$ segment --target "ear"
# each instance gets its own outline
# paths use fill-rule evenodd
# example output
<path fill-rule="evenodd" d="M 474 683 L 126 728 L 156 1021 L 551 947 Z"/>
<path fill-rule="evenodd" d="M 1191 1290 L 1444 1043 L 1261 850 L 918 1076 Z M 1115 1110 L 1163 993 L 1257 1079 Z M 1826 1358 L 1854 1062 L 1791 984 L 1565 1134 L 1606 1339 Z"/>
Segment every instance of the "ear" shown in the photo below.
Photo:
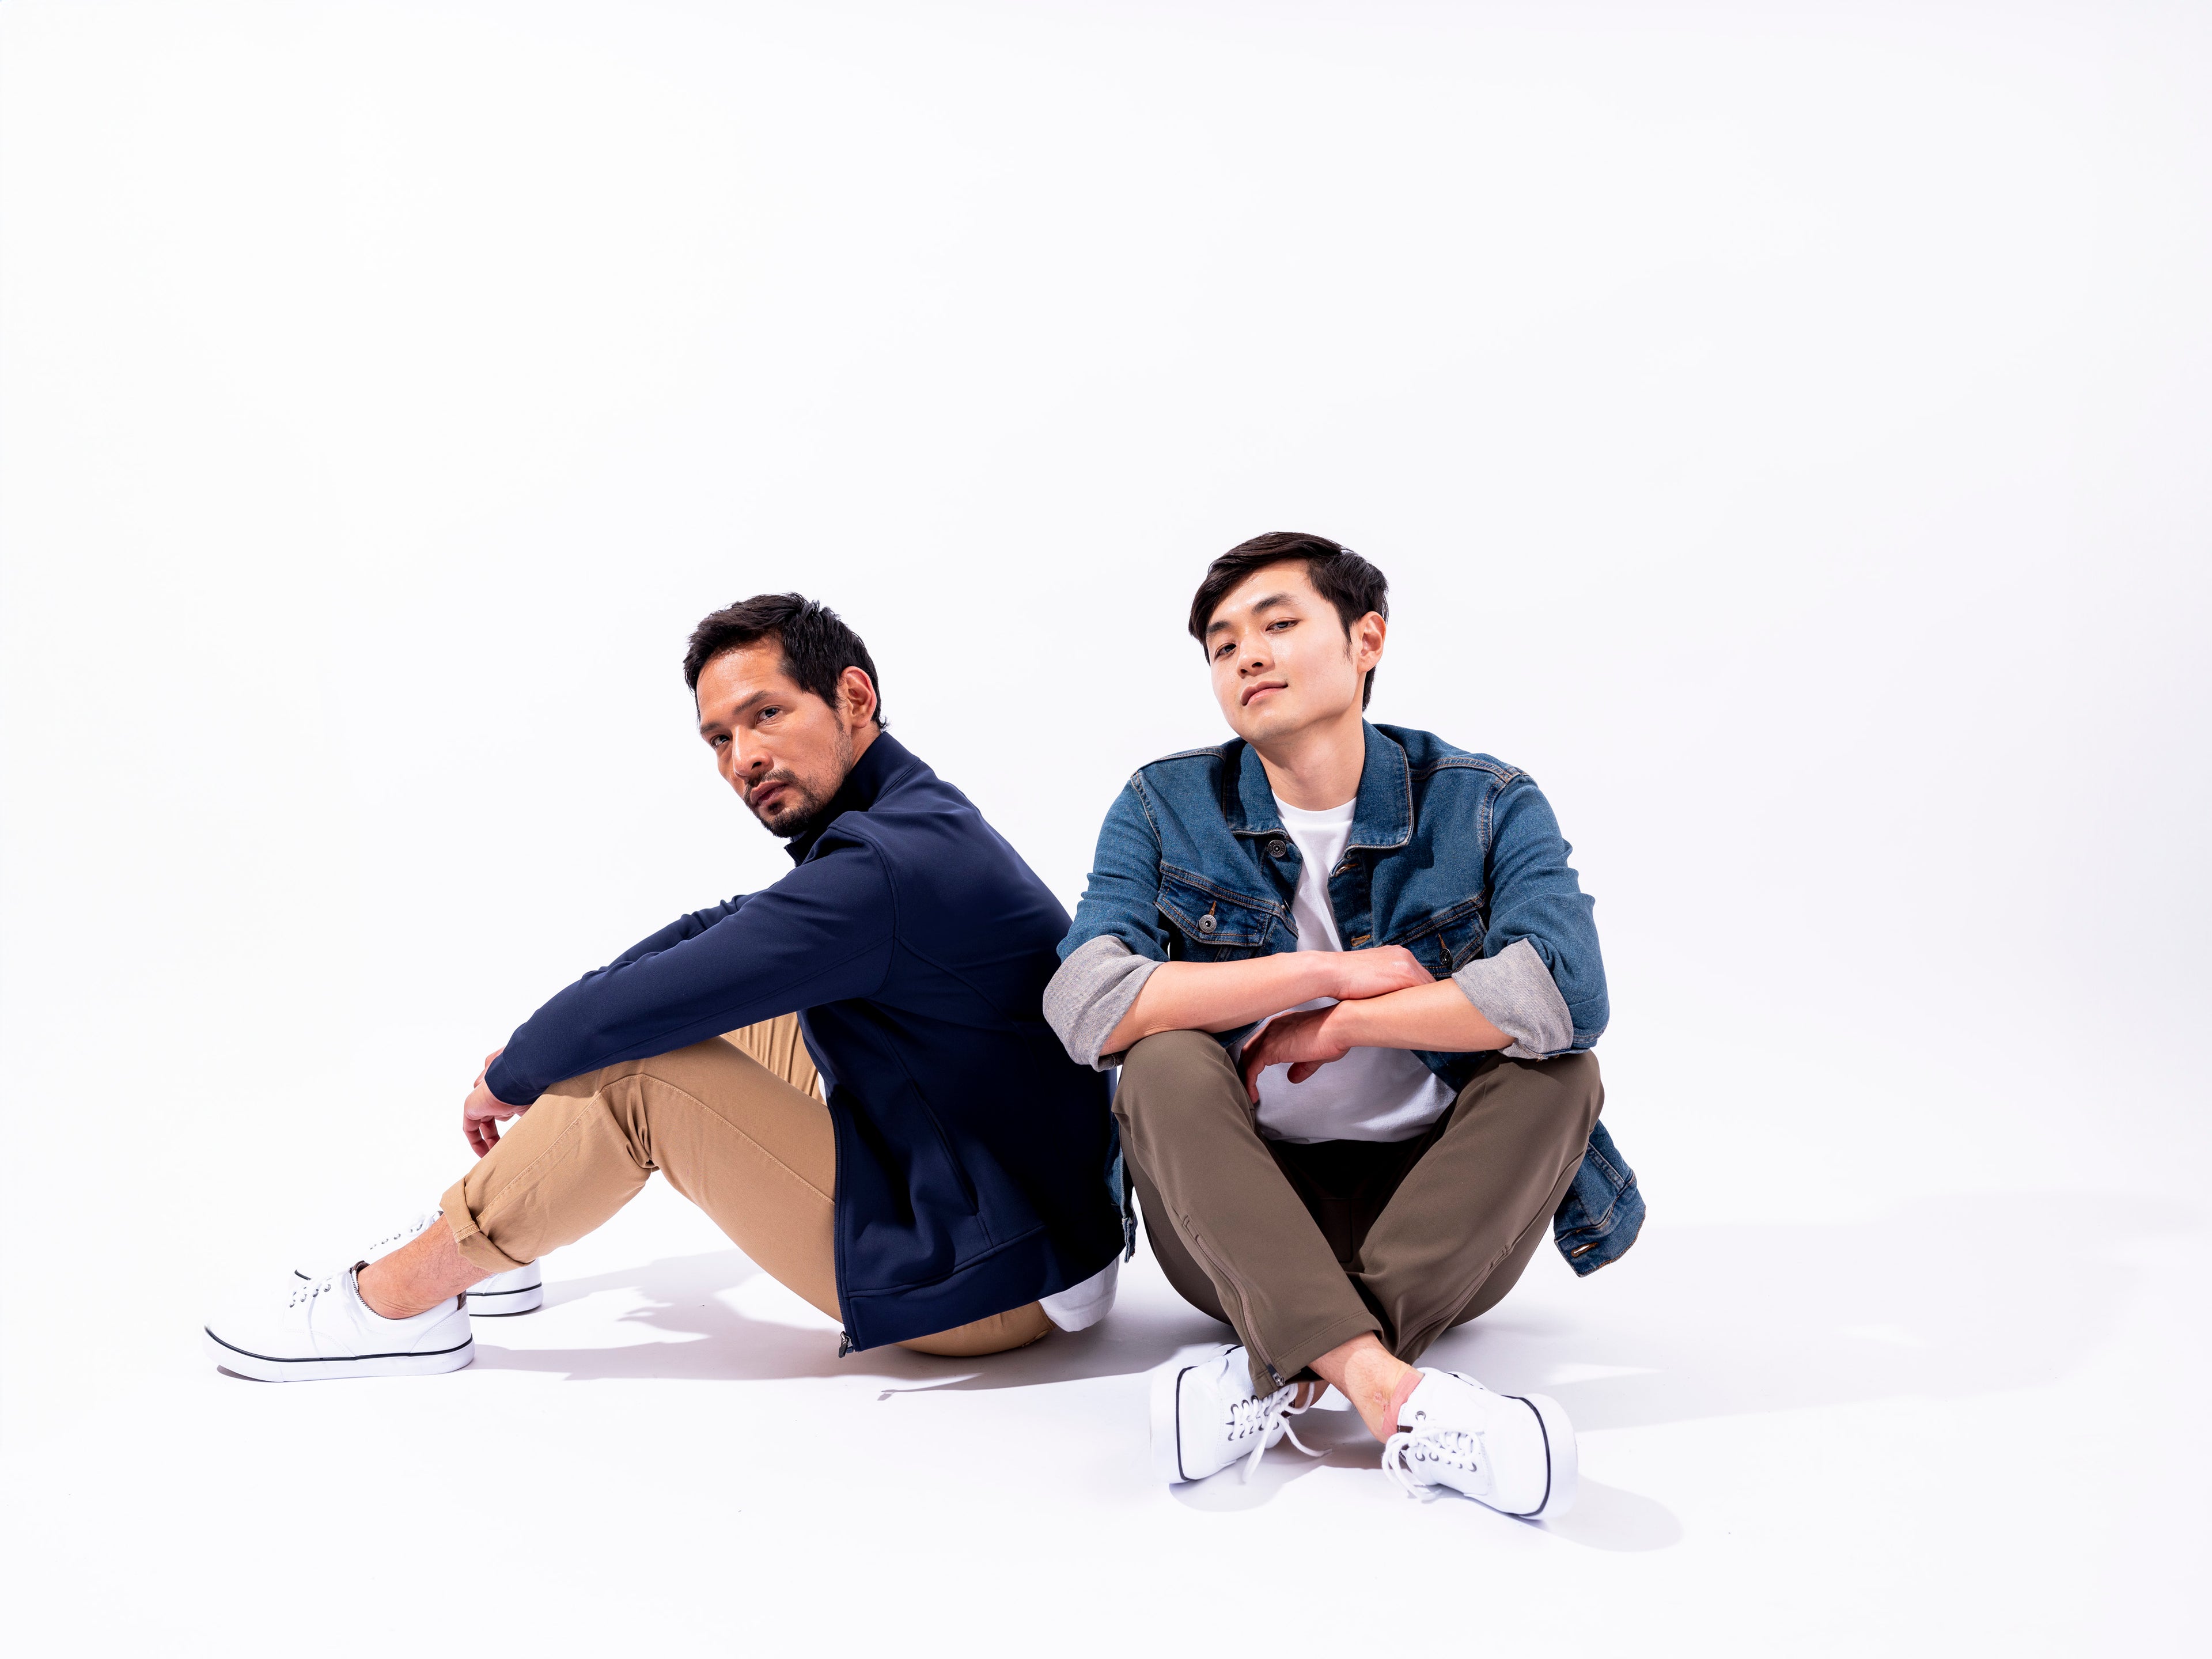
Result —
<path fill-rule="evenodd" d="M 854 726 L 864 724 L 874 715 L 878 701 L 877 692 L 868 674 L 858 666 L 848 666 L 841 673 L 838 683 L 840 715 Z"/>
<path fill-rule="evenodd" d="M 1363 673 L 1376 665 L 1382 653 L 1387 634 L 1387 622 L 1379 613 L 1370 611 L 1354 623 L 1349 633 L 1355 667 Z"/>

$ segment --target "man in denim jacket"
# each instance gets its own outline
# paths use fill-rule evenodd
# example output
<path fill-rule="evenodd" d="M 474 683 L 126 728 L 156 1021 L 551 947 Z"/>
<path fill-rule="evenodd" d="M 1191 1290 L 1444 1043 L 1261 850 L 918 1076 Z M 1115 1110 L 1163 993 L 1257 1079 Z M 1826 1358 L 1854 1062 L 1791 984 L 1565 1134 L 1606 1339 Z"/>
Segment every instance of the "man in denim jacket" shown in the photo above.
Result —
<path fill-rule="evenodd" d="M 1189 615 L 1236 741 L 1164 757 L 1139 769 L 1112 805 L 1044 1012 L 1073 1058 L 1121 1072 L 1115 1113 L 1156 1255 L 1185 1299 L 1235 1328 L 1240 1343 L 1198 1363 L 1163 1367 L 1152 1393 L 1154 1468 L 1168 1481 L 1200 1479 L 1277 1443 L 1326 1382 L 1338 1388 L 1386 1447 L 1383 1465 L 1410 1491 L 1445 1485 L 1517 1516 L 1559 1515 L 1575 1495 L 1573 1431 L 1554 1401 L 1493 1394 L 1471 1378 L 1413 1364 L 1443 1331 L 1492 1307 L 1518 1279 L 1551 1221 L 1559 1249 L 1582 1273 L 1614 1259 L 1632 1243 L 1644 1211 L 1631 1174 L 1597 1122 L 1603 1095 L 1592 1048 L 1608 1019 L 1604 975 L 1591 915 L 1549 805 L 1527 774 L 1421 732 L 1369 725 L 1363 717 L 1387 631 L 1387 582 L 1364 558 L 1323 538 L 1277 532 L 1245 543 L 1212 562 Z"/>

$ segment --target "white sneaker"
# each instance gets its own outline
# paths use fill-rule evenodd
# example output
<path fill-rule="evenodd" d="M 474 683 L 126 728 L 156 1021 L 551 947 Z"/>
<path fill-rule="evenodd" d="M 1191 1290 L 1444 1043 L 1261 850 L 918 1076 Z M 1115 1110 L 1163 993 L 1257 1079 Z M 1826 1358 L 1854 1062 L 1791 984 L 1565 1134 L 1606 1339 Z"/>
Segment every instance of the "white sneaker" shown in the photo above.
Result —
<path fill-rule="evenodd" d="M 1399 1411 L 1399 1430 L 1385 1444 L 1382 1467 L 1412 1495 L 1431 1497 L 1433 1486 L 1445 1485 L 1506 1514 L 1529 1519 L 1556 1518 L 1571 1507 L 1577 1491 L 1577 1461 L 1574 1432 L 1562 1407 L 1549 1397 L 1499 1395 L 1465 1374 L 1422 1368 L 1422 1380 Z"/>
<path fill-rule="evenodd" d="M 539 1265 L 534 1261 L 515 1269 L 492 1275 L 471 1286 L 464 1294 L 473 1316 L 507 1316 L 538 1310 L 544 1304 L 543 1278 Z M 441 1219 L 441 1211 L 434 1209 L 377 1241 L 355 1259 L 357 1263 L 365 1264 L 380 1259 L 416 1237 L 433 1222 Z M 295 1278 L 306 1280 L 325 1276 L 295 1268 Z"/>
<path fill-rule="evenodd" d="M 1174 1360 L 1154 1371 L 1151 1398 L 1152 1463 L 1155 1475 L 1170 1485 L 1204 1479 L 1245 1456 L 1247 1477 L 1265 1450 L 1287 1437 L 1295 1448 L 1310 1456 L 1323 1455 L 1299 1442 L 1285 1419 L 1307 1408 L 1292 1405 L 1297 1386 L 1287 1385 L 1263 1396 L 1254 1393 L 1246 1349 L 1233 1345 L 1217 1355 L 1188 1364 Z"/>
<path fill-rule="evenodd" d="M 219 1364 L 241 1375 L 265 1381 L 322 1380 L 340 1377 L 420 1375 L 456 1370 L 471 1363 L 473 1345 L 467 1306 L 458 1297 L 411 1319 L 386 1319 L 371 1310 L 360 1297 L 352 1268 L 298 1285 L 283 1304 L 250 1304 L 204 1327 L 208 1350 Z"/>

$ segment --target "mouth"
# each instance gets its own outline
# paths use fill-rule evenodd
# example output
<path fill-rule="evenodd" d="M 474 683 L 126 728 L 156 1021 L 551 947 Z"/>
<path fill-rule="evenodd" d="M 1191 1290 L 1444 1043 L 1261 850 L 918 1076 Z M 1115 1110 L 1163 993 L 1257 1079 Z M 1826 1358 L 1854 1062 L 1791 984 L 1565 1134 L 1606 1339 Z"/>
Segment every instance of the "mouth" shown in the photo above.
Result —
<path fill-rule="evenodd" d="M 1251 703 L 1267 693 L 1279 691 L 1286 689 L 1285 683 L 1276 681 L 1259 683 L 1246 689 L 1241 695 L 1240 706 L 1249 707 Z"/>
<path fill-rule="evenodd" d="M 746 804 L 758 815 L 763 815 L 786 791 L 787 786 L 779 781 L 770 781 L 757 786 L 748 796 Z"/>

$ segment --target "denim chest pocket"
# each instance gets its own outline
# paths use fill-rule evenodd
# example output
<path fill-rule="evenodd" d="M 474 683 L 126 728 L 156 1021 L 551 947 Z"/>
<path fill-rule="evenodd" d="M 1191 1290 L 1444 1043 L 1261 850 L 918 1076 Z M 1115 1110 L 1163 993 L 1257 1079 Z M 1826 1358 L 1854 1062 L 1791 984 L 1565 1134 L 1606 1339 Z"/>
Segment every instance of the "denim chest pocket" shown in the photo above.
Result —
<path fill-rule="evenodd" d="M 1276 909 L 1261 901 L 1229 892 L 1172 871 L 1164 871 L 1156 905 L 1180 936 L 1171 955 L 1194 962 L 1225 961 L 1251 957 L 1261 952 L 1279 915 Z"/>
<path fill-rule="evenodd" d="M 1482 897 L 1479 896 L 1435 912 L 1401 928 L 1382 943 L 1407 947 L 1435 977 L 1444 977 L 1480 956 L 1486 929 Z"/>

